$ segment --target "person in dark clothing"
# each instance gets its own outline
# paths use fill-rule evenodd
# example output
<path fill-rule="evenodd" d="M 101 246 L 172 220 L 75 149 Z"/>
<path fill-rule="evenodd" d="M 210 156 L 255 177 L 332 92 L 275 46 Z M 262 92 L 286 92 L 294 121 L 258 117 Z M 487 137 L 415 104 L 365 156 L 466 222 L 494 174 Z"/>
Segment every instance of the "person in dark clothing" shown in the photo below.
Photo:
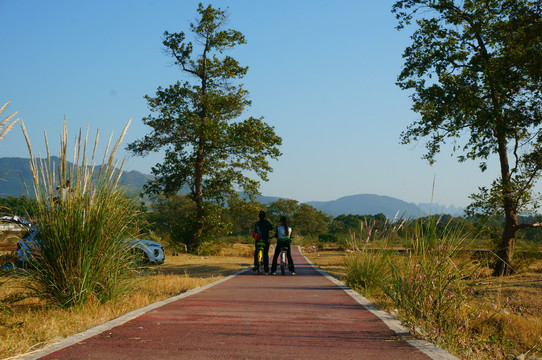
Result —
<path fill-rule="evenodd" d="M 270 244 L 270 239 L 269 232 L 274 228 L 270 221 L 266 219 L 266 214 L 264 211 L 260 211 L 259 216 L 259 220 L 260 221 L 256 222 L 254 231 L 260 235 L 260 241 L 263 241 L 265 245 L 263 252 L 263 257 L 264 269 L 266 276 L 269 272 L 269 255 L 268 255 Z M 255 242 L 254 262 L 254 266 L 253 271 L 256 271 L 258 266 L 258 256 L 257 254 L 258 250 Z"/>
<path fill-rule="evenodd" d="M 275 236 L 277 237 L 277 243 L 274 254 L 273 258 L 271 271 L 272 275 L 275 275 L 277 266 L 277 261 L 282 249 L 286 248 L 287 252 L 287 256 L 289 269 L 290 273 L 295 276 L 296 275 L 294 263 L 291 254 L 291 239 L 292 229 L 288 227 L 287 220 L 285 216 L 280 217 L 280 224 L 277 228 Z"/>

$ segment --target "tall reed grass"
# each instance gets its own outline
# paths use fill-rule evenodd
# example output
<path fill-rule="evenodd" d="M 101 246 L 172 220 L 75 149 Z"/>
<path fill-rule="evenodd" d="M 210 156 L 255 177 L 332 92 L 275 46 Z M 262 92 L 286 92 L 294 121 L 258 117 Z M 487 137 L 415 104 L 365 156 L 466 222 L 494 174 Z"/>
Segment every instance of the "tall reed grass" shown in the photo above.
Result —
<path fill-rule="evenodd" d="M 0 140 L 2 140 L 12 129 L 15 125 L 20 119 L 14 119 L 17 113 L 16 112 L 9 115 L 0 121 Z M 0 298 L 0 312 L 8 312 L 9 310 L 8 300 L 6 299 Z M 5 277 L 6 271 L 0 269 L 0 289 L 8 282 Z M 0 116 L 6 110 L 9 105 L 9 102 L 0 107 Z"/>
<path fill-rule="evenodd" d="M 397 234 L 409 221 L 399 216 L 398 212 L 390 222 L 387 218 L 384 224 L 379 224 L 375 219 L 369 220 L 365 219 L 361 222 L 359 230 L 350 232 L 345 240 L 346 246 L 348 249 L 356 251 L 367 251 L 367 247 L 373 246 L 376 243 L 383 243 L 385 244 L 396 238 Z"/>
<path fill-rule="evenodd" d="M 33 178 L 33 189 L 36 200 L 35 223 L 40 228 L 28 273 L 33 279 L 32 288 L 38 296 L 62 307 L 67 307 L 96 301 L 102 303 L 119 296 L 130 289 L 129 279 L 132 268 L 131 255 L 124 240 L 134 236 L 138 229 L 137 203 L 133 197 L 127 196 L 119 182 L 123 163 L 119 165 L 114 156 L 129 126 L 129 122 L 112 148 L 112 135 L 108 141 L 101 164 L 96 166 L 96 157 L 99 135 L 98 129 L 90 158 L 87 154 L 89 130 L 82 136 L 81 130 L 75 140 L 71 162 L 68 156 L 68 134 L 66 120 L 61 134 L 59 162 L 55 162 L 50 155 L 48 139 L 45 133 L 46 159 L 35 158 L 25 125 L 21 123 L 30 155 L 30 166 Z"/>

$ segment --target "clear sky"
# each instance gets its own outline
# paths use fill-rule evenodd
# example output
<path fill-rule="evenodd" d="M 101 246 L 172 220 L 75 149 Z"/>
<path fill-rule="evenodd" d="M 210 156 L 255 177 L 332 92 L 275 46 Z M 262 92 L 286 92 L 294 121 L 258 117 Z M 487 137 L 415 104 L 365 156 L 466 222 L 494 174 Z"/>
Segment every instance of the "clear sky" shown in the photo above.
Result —
<path fill-rule="evenodd" d="M 469 196 L 480 186 L 489 186 L 498 173 L 496 161 L 490 161 L 488 171 L 480 173 L 477 163 L 458 164 L 446 147 L 433 166 L 421 159 L 425 143 L 399 145 L 400 133 L 418 116 L 410 110 L 409 94 L 394 85 L 402 65 L 402 51 L 408 46 L 411 29 L 398 32 L 391 8 L 393 1 L 343 0 L 278 0 L 272 1 L 226 0 L 209 2 L 216 7 L 229 8 L 229 27 L 242 31 L 248 43 L 228 53 L 250 69 L 243 81 L 253 103 L 244 116 L 262 116 L 283 139 L 282 158 L 271 163 L 275 170 L 261 189 L 263 195 L 287 197 L 302 201 L 326 201 L 349 195 L 368 193 L 391 196 L 410 202 L 430 202 L 434 178 L 434 202 L 444 205 L 466 206 Z M 109 134 L 119 135 L 128 119 L 133 118 L 124 145 L 145 135 L 149 130 L 140 120 L 149 113 L 144 96 L 154 94 L 158 86 L 165 86 L 186 78 L 163 52 L 162 42 L 163 32 L 189 32 L 189 23 L 195 20 L 198 1 L 188 0 L 46 0 L 0 0 L 0 104 L 11 101 L 8 113 L 18 111 L 29 131 L 34 150 L 45 154 L 43 130 L 47 132 L 53 154 L 57 154 L 58 138 L 65 116 L 72 136 L 89 125 L 92 133 L 100 128 L 103 149 Z M 29 157 L 21 130 L 17 127 L 0 144 L 0 157 Z M 127 157 L 126 169 L 150 173 L 150 167 L 161 160 L 159 154 L 143 158 L 135 157 L 121 150 L 120 155 Z"/>

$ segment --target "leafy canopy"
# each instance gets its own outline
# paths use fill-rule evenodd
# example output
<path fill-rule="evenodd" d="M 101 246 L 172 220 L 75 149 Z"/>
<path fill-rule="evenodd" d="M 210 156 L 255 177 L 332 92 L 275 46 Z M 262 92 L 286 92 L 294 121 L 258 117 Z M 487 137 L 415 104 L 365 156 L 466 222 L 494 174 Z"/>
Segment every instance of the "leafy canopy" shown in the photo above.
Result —
<path fill-rule="evenodd" d="M 533 202 L 530 193 L 542 166 L 542 126 L 542 9 L 540 1 L 513 0 L 467 1 L 439 0 L 402 0 L 393 5 L 393 11 L 399 20 L 399 29 L 415 21 L 416 29 L 412 36 L 412 43 L 404 52 L 404 66 L 398 78 L 398 84 L 402 89 L 412 91 L 413 109 L 422 117 L 410 125 L 400 138 L 404 144 L 427 138 L 425 158 L 432 164 L 443 145 L 451 139 L 454 151 L 460 152 L 459 161 L 481 160 L 480 167 L 483 172 L 487 166 L 486 161 L 491 154 L 499 154 L 502 177 L 490 189 L 482 188 L 480 194 L 473 197 L 476 210 L 488 213 L 502 212 L 503 194 L 514 194 L 514 205 L 517 210 Z"/>
<path fill-rule="evenodd" d="M 174 64 L 191 79 L 183 82 L 178 81 L 166 88 L 159 87 L 154 97 L 145 96 L 152 114 L 142 120 L 153 130 L 143 138 L 132 143 L 127 148 L 136 154 L 144 156 L 150 152 L 165 151 L 164 161 L 152 167 L 152 172 L 156 177 L 145 189 L 151 193 L 177 193 L 185 184 L 190 188 L 193 198 L 222 202 L 229 196 L 235 196 L 236 192 L 241 190 L 252 196 L 258 192 L 259 182 L 248 176 L 249 172 L 267 181 L 267 175 L 272 169 L 267 158 L 277 159 L 281 154 L 278 148 L 282 139 L 275 134 L 273 127 L 265 123 L 262 118 L 251 117 L 242 121 L 236 120 L 250 103 L 248 93 L 238 81 L 247 73 L 248 68 L 240 65 L 238 61 L 229 56 L 223 56 L 224 51 L 245 43 L 245 38 L 239 31 L 223 28 L 227 19 L 224 11 L 200 4 L 198 8 L 199 22 L 190 24 L 190 30 L 195 38 L 195 42 L 188 41 L 185 32 L 173 33 L 165 32 L 163 43 L 166 53 L 173 58 Z"/>

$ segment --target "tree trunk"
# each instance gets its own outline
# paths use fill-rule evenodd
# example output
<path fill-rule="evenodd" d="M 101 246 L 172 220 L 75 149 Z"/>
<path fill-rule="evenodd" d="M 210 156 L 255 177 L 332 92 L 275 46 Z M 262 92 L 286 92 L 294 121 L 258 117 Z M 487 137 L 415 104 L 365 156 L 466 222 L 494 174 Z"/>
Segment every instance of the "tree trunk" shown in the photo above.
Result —
<path fill-rule="evenodd" d="M 512 274 L 514 272 L 513 267 L 513 259 L 515 243 L 515 237 L 517 222 L 517 215 L 513 211 L 509 213 L 505 213 L 505 226 L 498 251 L 497 252 L 498 258 L 494 274 L 497 276 L 504 276 Z"/>
<path fill-rule="evenodd" d="M 199 115 L 200 119 L 199 130 L 199 136 L 196 155 L 196 159 L 194 177 L 194 189 L 195 187 L 194 201 L 196 205 L 196 217 L 191 236 L 190 243 L 190 252 L 197 252 L 199 249 L 201 238 L 205 224 L 205 215 L 203 207 L 203 172 L 205 156 L 205 124 L 207 117 L 207 106 L 206 102 L 207 82 L 207 52 L 209 45 L 209 37 L 207 37 L 206 45 L 202 56 L 203 66 L 201 73 L 199 74 L 201 81 L 201 110 Z"/>
<path fill-rule="evenodd" d="M 502 236 L 500 245 L 497 251 L 498 258 L 494 274 L 500 276 L 510 275 L 513 271 L 513 259 L 515 243 L 515 236 L 517 229 L 518 221 L 516 209 L 514 202 L 514 195 L 511 186 L 511 177 L 508 160 L 507 151 L 507 144 L 505 136 L 501 136 L 499 140 L 499 145 L 498 149 L 501 169 L 501 176 L 503 196 L 503 203 L 505 218 L 505 227 Z"/>
<path fill-rule="evenodd" d="M 199 142 L 195 167 L 195 188 L 194 201 L 196 205 L 196 217 L 190 240 L 189 249 L 190 252 L 197 252 L 199 248 L 201 236 L 204 228 L 204 220 L 205 216 L 203 206 L 203 174 L 204 152 L 204 140 L 202 136 Z"/>

